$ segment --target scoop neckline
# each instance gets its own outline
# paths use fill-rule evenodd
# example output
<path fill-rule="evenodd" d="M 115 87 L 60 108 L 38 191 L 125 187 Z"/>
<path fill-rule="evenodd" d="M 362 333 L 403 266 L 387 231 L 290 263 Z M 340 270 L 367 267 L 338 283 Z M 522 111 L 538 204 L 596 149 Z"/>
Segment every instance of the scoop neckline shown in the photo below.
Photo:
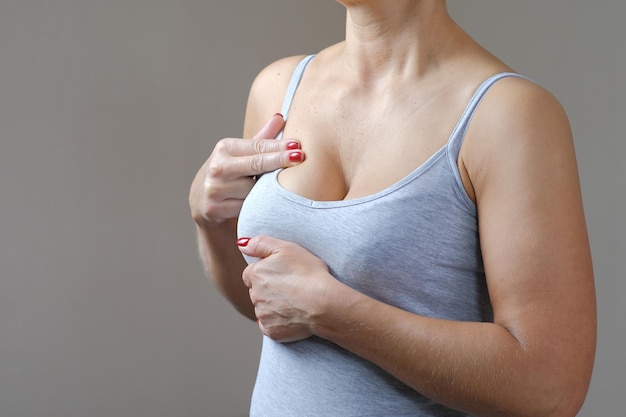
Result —
<path fill-rule="evenodd" d="M 278 177 L 283 168 L 278 169 L 271 174 L 271 180 L 281 196 L 295 203 L 305 206 L 317 208 L 332 208 L 356 205 L 367 203 L 384 197 L 407 185 L 415 179 L 420 176 L 435 164 L 439 160 L 446 155 L 449 143 L 446 143 L 441 147 L 425 161 L 406 175 L 394 183 L 377 192 L 364 196 L 341 200 L 316 200 L 305 197 L 290 191 L 281 184 Z"/>

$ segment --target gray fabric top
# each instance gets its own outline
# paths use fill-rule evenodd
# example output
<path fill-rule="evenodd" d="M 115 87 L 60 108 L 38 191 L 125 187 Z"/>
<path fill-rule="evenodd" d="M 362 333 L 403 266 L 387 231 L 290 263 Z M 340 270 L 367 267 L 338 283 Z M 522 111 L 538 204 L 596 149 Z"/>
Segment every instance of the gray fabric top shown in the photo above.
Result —
<path fill-rule="evenodd" d="M 478 88 L 446 145 L 399 182 L 370 196 L 343 201 L 313 201 L 285 190 L 277 181 L 278 171 L 265 174 L 258 181 L 245 201 L 239 217 L 239 236 L 251 237 L 262 234 L 297 243 L 325 261 L 334 277 L 368 296 L 419 315 L 459 321 L 492 321 L 493 316 L 486 285 L 479 242 L 476 208 L 463 188 L 456 162 L 465 133 L 476 107 L 490 86 L 502 77 L 519 76 L 513 73 L 502 73 L 491 77 Z M 278 343 L 264 337 L 257 379 L 252 399 L 251 417 L 329 416 L 346 417 L 386 416 L 457 417 L 465 415 L 430 400 L 371 363 L 325 340 L 315 337 L 292 343 Z M 306 57 L 295 70 L 282 113 L 286 116 L 300 79 L 311 57 Z"/>

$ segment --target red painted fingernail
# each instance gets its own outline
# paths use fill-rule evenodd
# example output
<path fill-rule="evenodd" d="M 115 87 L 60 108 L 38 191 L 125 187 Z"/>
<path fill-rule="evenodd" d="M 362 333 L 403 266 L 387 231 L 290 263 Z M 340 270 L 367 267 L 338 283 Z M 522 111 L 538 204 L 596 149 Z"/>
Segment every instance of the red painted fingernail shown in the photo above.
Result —
<path fill-rule="evenodd" d="M 286 149 L 291 150 L 295 150 L 300 149 L 300 143 L 296 141 L 290 141 L 286 142 Z"/>
<path fill-rule="evenodd" d="M 302 162 L 304 159 L 303 153 L 300 151 L 294 151 L 296 152 L 291 152 L 289 155 L 289 160 L 292 162 Z"/>
<path fill-rule="evenodd" d="M 237 245 L 241 247 L 246 247 L 251 239 L 250 238 L 242 237 L 237 240 Z"/>

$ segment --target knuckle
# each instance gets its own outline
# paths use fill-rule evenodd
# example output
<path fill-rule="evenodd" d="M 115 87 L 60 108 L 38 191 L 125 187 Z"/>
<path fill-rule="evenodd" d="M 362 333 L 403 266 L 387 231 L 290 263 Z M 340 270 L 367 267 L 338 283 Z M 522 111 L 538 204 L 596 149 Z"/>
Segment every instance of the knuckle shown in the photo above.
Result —
<path fill-rule="evenodd" d="M 218 187 L 210 186 L 205 189 L 204 199 L 205 211 L 209 211 L 214 212 L 220 207 L 220 203 L 224 200 L 222 191 Z"/>
<path fill-rule="evenodd" d="M 204 183 L 204 187 L 201 205 L 202 208 L 201 212 L 203 217 L 208 220 L 216 220 L 221 218 L 224 214 L 224 210 L 222 206 L 222 201 L 224 197 L 223 187 L 221 187 L 217 184 L 213 182 L 208 181 Z"/>
<path fill-rule="evenodd" d="M 220 217 L 218 213 L 218 207 L 210 205 L 205 206 L 192 211 L 192 216 L 194 220 L 197 224 L 202 224 L 213 223 L 219 220 Z"/>
<path fill-rule="evenodd" d="M 204 211 L 204 217 L 207 219 L 215 219 L 219 217 L 218 208 L 217 206 L 213 205 L 207 205 Z"/>
<path fill-rule="evenodd" d="M 218 178 L 222 177 L 225 171 L 225 167 L 224 164 L 219 162 L 214 159 L 210 163 L 207 168 L 207 177 L 212 179 L 214 178 Z"/>
<path fill-rule="evenodd" d="M 214 148 L 214 153 L 219 154 L 228 153 L 230 152 L 231 140 L 227 138 L 225 138 L 217 142 Z"/>
<path fill-rule="evenodd" d="M 242 274 L 242 278 L 246 284 L 247 283 L 250 287 L 252 284 L 253 268 L 253 264 L 247 266 L 244 270 Z"/>
<path fill-rule="evenodd" d="M 223 192 L 223 187 L 219 181 L 217 181 L 223 171 L 222 166 L 215 166 L 209 168 L 203 185 L 204 197 L 211 201 L 212 200 L 219 199 Z"/>
<path fill-rule="evenodd" d="M 268 152 L 268 142 L 264 140 L 257 140 L 253 143 L 254 151 L 258 154 L 260 154 Z"/>
<path fill-rule="evenodd" d="M 255 304 L 255 315 L 259 321 L 263 322 L 263 321 L 268 319 L 270 317 L 269 316 L 265 310 L 257 304 Z"/>
<path fill-rule="evenodd" d="M 210 185 L 205 188 L 205 197 L 208 206 L 212 206 L 216 205 L 217 202 L 222 200 L 223 194 L 220 188 L 212 185 Z"/>
<path fill-rule="evenodd" d="M 270 323 L 272 315 L 271 313 L 268 309 L 264 307 L 259 304 L 258 303 L 255 307 L 255 312 L 257 319 L 261 321 L 264 325 L 265 326 L 269 326 L 269 321 Z"/>
<path fill-rule="evenodd" d="M 264 172 L 264 159 L 262 155 L 258 154 L 257 155 L 253 155 L 249 160 L 249 168 L 252 172 L 256 173 L 260 173 Z"/>
<path fill-rule="evenodd" d="M 258 262 L 256 262 L 251 264 L 246 267 L 247 278 L 250 283 L 252 283 L 252 282 L 257 275 L 258 266 Z"/>

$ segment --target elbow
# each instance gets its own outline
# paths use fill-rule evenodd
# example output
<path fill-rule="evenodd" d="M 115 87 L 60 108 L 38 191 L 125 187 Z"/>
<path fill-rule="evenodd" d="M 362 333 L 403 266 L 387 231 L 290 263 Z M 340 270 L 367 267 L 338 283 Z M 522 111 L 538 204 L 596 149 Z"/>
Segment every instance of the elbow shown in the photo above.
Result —
<path fill-rule="evenodd" d="M 542 408 L 542 410 L 537 412 L 537 414 L 528 414 L 537 417 L 541 416 L 546 417 L 573 417 L 577 416 L 583 405 L 586 396 L 567 395 L 567 398 L 554 399 L 551 401 L 547 401 Z"/>
<path fill-rule="evenodd" d="M 575 417 L 581 409 L 586 399 L 592 372 L 587 373 L 577 373 L 577 375 L 563 375 L 553 378 L 546 378 L 543 383 L 536 384 L 537 389 L 536 394 L 536 399 L 541 399 L 541 401 L 533 401 L 535 405 L 535 410 L 528 414 L 536 417 L 540 416 L 547 417 Z"/>
<path fill-rule="evenodd" d="M 577 382 L 570 385 L 575 385 L 567 389 L 565 389 L 557 396 L 558 400 L 554 402 L 552 410 L 545 416 L 550 417 L 575 417 L 581 409 L 585 401 L 587 395 L 589 383 L 584 380 Z"/>
<path fill-rule="evenodd" d="M 580 411 L 586 399 L 591 381 L 594 366 L 596 345 L 595 326 L 580 326 L 587 330 L 583 333 L 565 341 L 554 338 L 544 338 L 539 345 L 533 344 L 527 345 L 525 351 L 526 355 L 522 354 L 525 371 L 520 375 L 521 379 L 526 381 L 522 384 L 529 390 L 518 398 L 522 401 L 520 410 L 526 410 L 519 414 L 523 416 L 544 417 L 575 417 Z"/>
<path fill-rule="evenodd" d="M 586 399 L 591 379 L 594 360 L 594 349 L 579 349 L 575 350 L 577 354 L 569 355 L 563 353 L 557 354 L 558 349 L 548 353 L 544 350 L 539 354 L 533 354 L 524 371 L 515 378 L 520 384 L 512 392 L 515 398 L 510 407 L 503 407 L 508 410 L 507 417 L 575 417 L 580 411 Z"/>

